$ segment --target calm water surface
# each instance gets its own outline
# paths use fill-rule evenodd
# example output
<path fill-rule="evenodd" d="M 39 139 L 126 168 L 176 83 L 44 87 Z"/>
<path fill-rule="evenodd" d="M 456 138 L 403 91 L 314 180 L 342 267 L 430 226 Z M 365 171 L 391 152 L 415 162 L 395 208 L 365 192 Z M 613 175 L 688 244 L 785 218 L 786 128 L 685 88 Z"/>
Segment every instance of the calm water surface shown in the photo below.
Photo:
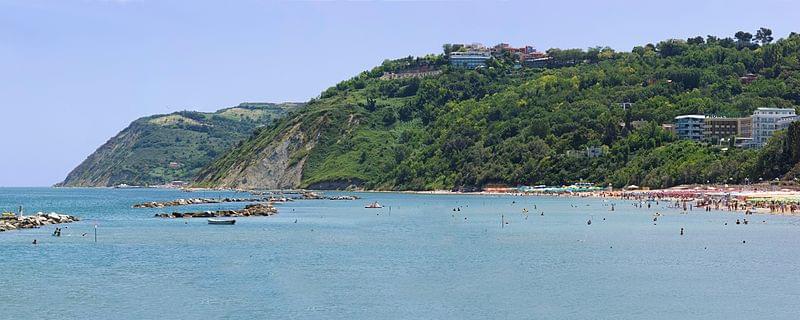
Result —
<path fill-rule="evenodd" d="M 250 196 L 245 194 L 159 190 L 0 188 L 0 209 L 12 210 L 22 203 L 28 213 L 42 210 L 76 214 L 84 221 L 63 226 L 63 237 L 49 237 L 54 227 L 0 233 L 0 319 L 15 319 L 513 319 L 800 319 L 800 217 L 749 215 L 750 225 L 732 224 L 742 214 L 693 211 L 688 214 L 658 206 L 648 209 L 636 209 L 627 201 L 614 200 L 616 211 L 609 211 L 608 202 L 599 199 L 364 193 L 359 201 L 298 201 L 279 205 L 279 216 L 238 219 L 236 226 L 209 226 L 204 219 L 154 219 L 153 213 L 238 208 L 244 204 L 200 205 L 162 209 L 131 209 L 133 203 L 193 197 Z M 375 200 L 385 204 L 386 209 L 363 209 L 364 204 Z M 653 226 L 652 215 L 657 211 L 665 215 Z M 94 224 L 98 225 L 98 243 L 92 237 Z M 501 214 L 509 224 L 501 228 Z M 523 207 L 531 211 L 526 220 Z M 687 235 L 678 235 L 682 226 Z"/>

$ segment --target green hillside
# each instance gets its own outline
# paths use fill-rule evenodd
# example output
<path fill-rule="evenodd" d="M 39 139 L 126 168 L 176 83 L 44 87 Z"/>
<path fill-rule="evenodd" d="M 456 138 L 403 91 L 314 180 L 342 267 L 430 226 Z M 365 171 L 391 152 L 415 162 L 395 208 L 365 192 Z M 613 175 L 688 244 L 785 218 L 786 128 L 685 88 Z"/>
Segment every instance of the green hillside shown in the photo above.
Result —
<path fill-rule="evenodd" d="M 256 127 L 262 126 L 287 115 L 291 111 L 297 109 L 301 104 L 242 103 L 238 106 L 224 109 L 211 113 L 183 111 L 165 115 L 157 115 L 141 118 L 135 121 L 99 148 L 67 176 L 58 186 L 112 186 L 121 184 L 136 185 L 157 185 L 177 180 L 188 181 L 194 180 L 199 170 L 236 143 L 248 137 Z"/>
<path fill-rule="evenodd" d="M 487 67 L 470 70 L 451 68 L 445 54 L 393 60 L 326 90 L 302 111 L 270 125 L 202 170 L 197 184 L 206 186 L 339 188 L 353 185 L 370 189 L 469 189 L 494 184 L 516 185 L 559 184 L 583 180 L 618 186 L 633 184 L 656 187 L 699 182 L 735 182 L 782 177 L 794 163 L 776 163 L 772 157 L 786 149 L 780 135 L 762 150 L 746 150 L 678 140 L 659 126 L 682 114 L 700 114 L 737 117 L 750 115 L 757 107 L 796 107 L 800 102 L 800 35 L 794 33 L 776 41 L 760 32 L 755 41 L 750 34 L 741 32 L 735 38 L 697 37 L 684 40 L 673 39 L 635 47 L 629 52 L 617 52 L 609 48 L 547 50 L 555 63 L 546 68 L 519 68 L 509 54 L 490 60 Z M 443 73 L 423 78 L 380 80 L 382 72 L 407 70 L 422 66 L 438 69 Z M 609 153 L 597 158 L 574 156 L 592 145 L 605 148 Z M 747 85 L 739 79 L 752 72 L 758 79 Z M 622 109 L 621 102 L 634 104 Z"/>

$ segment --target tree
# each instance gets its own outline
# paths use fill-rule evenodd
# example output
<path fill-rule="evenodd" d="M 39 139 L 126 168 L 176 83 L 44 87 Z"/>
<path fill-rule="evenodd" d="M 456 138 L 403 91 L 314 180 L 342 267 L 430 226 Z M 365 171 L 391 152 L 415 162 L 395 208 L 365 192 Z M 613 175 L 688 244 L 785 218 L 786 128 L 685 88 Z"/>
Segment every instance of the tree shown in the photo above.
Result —
<path fill-rule="evenodd" d="M 413 112 L 413 108 L 408 104 L 404 104 L 399 108 L 398 112 L 398 116 L 401 121 L 408 121 L 412 119 Z"/>
<path fill-rule="evenodd" d="M 359 158 L 358 163 L 361 164 L 365 163 L 367 159 L 367 155 L 365 150 L 362 150 L 359 156 Z"/>
<path fill-rule="evenodd" d="M 734 36 L 737 40 L 736 45 L 737 43 L 737 48 L 741 49 L 747 47 L 751 45 L 752 36 L 753 37 L 751 33 L 746 32 L 742 31 L 738 31 Z"/>
<path fill-rule="evenodd" d="M 728 48 L 733 48 L 736 46 L 736 42 L 731 38 L 729 37 L 725 37 L 727 38 L 720 39 L 718 40 L 718 44 L 723 47 Z"/>
<path fill-rule="evenodd" d="M 762 45 L 770 43 L 774 38 L 772 36 L 772 30 L 764 27 L 763 27 L 756 31 L 755 40 L 761 43 Z"/>
<path fill-rule="evenodd" d="M 763 59 L 765 67 L 771 67 L 777 64 L 782 58 L 782 53 L 779 49 L 774 46 L 765 46 L 762 53 L 763 55 Z"/>
<path fill-rule="evenodd" d="M 366 109 L 371 112 L 376 110 L 377 106 L 376 104 L 376 100 L 373 98 L 367 98 L 365 106 Z"/>
<path fill-rule="evenodd" d="M 687 39 L 687 43 L 691 45 L 695 45 L 704 44 L 705 42 L 702 36 L 698 36 L 696 37 Z"/>
<path fill-rule="evenodd" d="M 602 127 L 602 143 L 606 145 L 611 145 L 617 139 L 619 126 L 617 121 L 609 112 L 605 112 L 600 115 L 598 119 Z"/>
<path fill-rule="evenodd" d="M 445 56 L 449 56 L 449 55 L 453 50 L 453 45 L 448 43 L 443 45 L 443 52 Z"/>
<path fill-rule="evenodd" d="M 681 54 L 686 51 L 687 47 L 686 42 L 676 39 L 671 39 L 665 41 L 659 42 L 656 47 L 659 53 L 664 57 L 676 56 Z"/>
<path fill-rule="evenodd" d="M 383 113 L 381 119 L 385 126 L 391 126 L 396 120 L 396 116 L 394 110 L 391 108 L 385 108 L 381 110 Z"/>

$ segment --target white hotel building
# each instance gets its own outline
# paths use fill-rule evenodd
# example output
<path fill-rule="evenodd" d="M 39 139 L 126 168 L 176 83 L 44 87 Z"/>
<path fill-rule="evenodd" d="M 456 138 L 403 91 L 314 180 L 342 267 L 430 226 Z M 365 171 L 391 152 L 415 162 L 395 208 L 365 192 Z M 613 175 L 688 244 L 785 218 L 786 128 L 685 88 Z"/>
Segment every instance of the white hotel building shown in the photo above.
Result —
<path fill-rule="evenodd" d="M 787 128 L 791 122 L 798 121 L 798 117 L 795 112 L 795 109 L 785 108 L 759 108 L 753 113 L 752 120 L 752 130 L 753 144 L 757 147 L 763 147 L 775 131 Z"/>

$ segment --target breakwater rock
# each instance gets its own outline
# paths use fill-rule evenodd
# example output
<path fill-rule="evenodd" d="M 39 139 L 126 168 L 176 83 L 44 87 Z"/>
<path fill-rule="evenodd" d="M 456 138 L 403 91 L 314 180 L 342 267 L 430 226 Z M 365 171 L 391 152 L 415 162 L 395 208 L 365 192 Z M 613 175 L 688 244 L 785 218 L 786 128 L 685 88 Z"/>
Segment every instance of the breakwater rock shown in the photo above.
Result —
<path fill-rule="evenodd" d="M 253 195 L 262 196 L 269 196 L 269 200 L 273 202 L 284 202 L 298 200 L 356 200 L 361 198 L 354 195 L 330 196 L 325 196 L 319 193 L 310 191 L 297 191 L 249 191 L 247 191 Z"/>
<path fill-rule="evenodd" d="M 350 195 L 332 196 L 324 196 L 320 194 L 313 192 L 302 192 L 301 195 L 302 199 L 309 200 L 356 200 L 360 198 L 357 196 Z"/>
<path fill-rule="evenodd" d="M 133 208 L 161 208 L 173 206 L 177 206 L 199 204 L 230 203 L 233 202 L 258 202 L 269 201 L 268 199 L 260 198 L 223 198 L 219 199 L 209 198 L 194 198 L 192 199 L 179 199 L 170 201 L 162 202 L 149 202 L 137 204 L 133 205 Z"/>
<path fill-rule="evenodd" d="M 361 198 L 357 196 L 352 196 L 344 195 L 342 196 L 337 196 L 325 197 L 325 199 L 330 200 L 356 200 Z"/>
<path fill-rule="evenodd" d="M 201 218 L 224 217 L 238 217 L 261 216 L 269 216 L 277 214 L 278 210 L 273 206 L 269 204 L 260 204 L 251 204 L 244 207 L 246 208 L 239 210 L 222 210 L 212 211 L 192 212 L 184 213 L 178 212 L 157 214 L 153 217 L 162 218 Z"/>
<path fill-rule="evenodd" d="M 42 213 L 40 212 L 34 215 L 21 217 L 17 216 L 5 216 L 0 219 L 0 232 L 18 229 L 34 228 L 38 228 L 42 226 L 54 224 L 69 223 L 79 221 L 79 218 L 74 216 L 64 214 L 52 213 Z"/>

